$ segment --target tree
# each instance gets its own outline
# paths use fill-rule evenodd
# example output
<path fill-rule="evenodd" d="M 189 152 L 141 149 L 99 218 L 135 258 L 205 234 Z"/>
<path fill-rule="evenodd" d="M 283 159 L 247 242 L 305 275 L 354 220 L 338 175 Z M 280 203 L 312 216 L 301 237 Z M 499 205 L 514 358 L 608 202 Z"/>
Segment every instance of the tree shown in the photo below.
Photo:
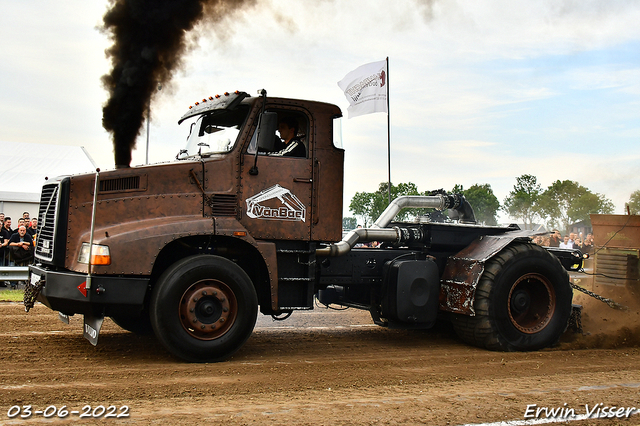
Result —
<path fill-rule="evenodd" d="M 476 217 L 477 222 L 486 224 L 487 225 L 497 225 L 497 212 L 500 208 L 500 204 L 491 187 L 489 184 L 475 184 L 466 190 L 462 191 L 462 194 L 472 207 Z"/>
<path fill-rule="evenodd" d="M 596 193 L 591 193 L 587 188 L 587 192 L 575 199 L 570 208 L 568 214 L 572 222 L 585 221 L 590 223 L 590 214 L 611 214 L 614 210 L 614 204 L 603 195 Z"/>
<path fill-rule="evenodd" d="M 601 194 L 593 193 L 587 188 L 574 181 L 566 180 L 562 181 L 558 180 L 551 184 L 542 194 L 540 198 L 540 203 L 541 209 L 548 217 L 550 225 L 560 225 L 564 230 L 568 229 L 570 224 L 580 221 L 585 221 L 590 223 L 590 214 L 601 213 L 609 213 L 613 212 L 614 206 L 612 202 Z"/>
<path fill-rule="evenodd" d="M 369 223 L 372 223 L 372 217 L 373 201 L 374 193 L 362 192 L 356 192 L 351 201 L 349 207 L 350 212 L 357 216 L 361 218 L 365 227 L 367 227 Z"/>
<path fill-rule="evenodd" d="M 357 226 L 357 219 L 354 217 L 343 217 L 342 224 L 342 228 L 345 230 L 351 230 L 356 228 Z"/>
<path fill-rule="evenodd" d="M 457 184 L 456 183 L 451 191 L 451 193 L 456 194 L 463 194 L 464 190 L 464 189 L 463 185 Z"/>
<path fill-rule="evenodd" d="M 531 229 L 533 222 L 535 218 L 541 216 L 540 211 L 541 209 L 539 203 L 542 189 L 535 176 L 526 174 L 516 178 L 516 183 L 513 189 L 504 200 L 504 205 L 503 209 L 512 217 L 523 222 L 526 229 Z"/>
<path fill-rule="evenodd" d="M 635 215 L 640 214 L 640 190 L 635 190 L 631 195 L 628 204 L 630 212 L 630 213 Z"/>

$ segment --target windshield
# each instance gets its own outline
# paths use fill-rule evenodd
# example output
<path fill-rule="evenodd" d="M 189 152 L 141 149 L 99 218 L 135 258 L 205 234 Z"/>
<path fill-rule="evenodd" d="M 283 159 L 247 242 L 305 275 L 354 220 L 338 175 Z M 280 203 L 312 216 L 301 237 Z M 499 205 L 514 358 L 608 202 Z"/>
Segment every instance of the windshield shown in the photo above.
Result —
<path fill-rule="evenodd" d="M 231 151 L 235 145 L 237 139 L 248 112 L 248 108 L 239 108 L 232 111 L 217 111 L 211 114 L 205 114 L 198 117 L 196 121 L 190 124 L 186 147 L 185 149 L 181 150 L 177 157 L 179 159 L 184 159 L 196 156 L 209 156 L 215 154 L 225 153 Z"/>

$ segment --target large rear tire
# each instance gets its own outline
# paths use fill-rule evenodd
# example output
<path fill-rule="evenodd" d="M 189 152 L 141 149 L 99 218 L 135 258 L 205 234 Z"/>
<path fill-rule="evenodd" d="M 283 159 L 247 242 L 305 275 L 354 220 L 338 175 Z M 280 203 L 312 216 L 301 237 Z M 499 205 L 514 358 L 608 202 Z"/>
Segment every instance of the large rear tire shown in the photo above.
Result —
<path fill-rule="evenodd" d="M 150 318 L 155 334 L 160 341 L 171 353 L 184 360 L 191 362 L 215 362 L 225 360 L 236 352 L 250 336 L 254 328 L 257 315 L 258 305 L 256 292 L 250 279 L 243 269 L 231 261 L 222 257 L 207 255 L 196 255 L 181 260 L 164 272 L 153 290 L 150 306 Z"/>
<path fill-rule="evenodd" d="M 484 271 L 477 285 L 474 303 L 475 317 L 457 314 L 453 316 L 453 325 L 458 335 L 467 343 L 492 350 L 507 351 L 532 351 L 555 345 L 566 329 L 572 308 L 572 291 L 567 273 L 557 258 L 544 249 L 534 244 L 514 243 L 504 249 L 486 263 Z"/>

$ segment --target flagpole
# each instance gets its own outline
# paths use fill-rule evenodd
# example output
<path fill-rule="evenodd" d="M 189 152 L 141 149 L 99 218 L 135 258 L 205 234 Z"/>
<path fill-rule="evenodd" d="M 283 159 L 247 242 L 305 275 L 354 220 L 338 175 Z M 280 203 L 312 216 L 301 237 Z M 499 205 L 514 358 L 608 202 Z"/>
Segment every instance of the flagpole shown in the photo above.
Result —
<path fill-rule="evenodd" d="M 338 82 L 338 86 L 342 89 L 350 105 L 348 109 L 350 118 L 366 114 L 377 112 L 384 112 L 384 108 L 380 100 L 384 84 L 386 84 L 387 132 L 388 160 L 388 203 L 391 204 L 391 171 L 390 148 L 390 116 L 389 65 L 389 58 L 388 55 L 384 61 L 378 61 L 366 64 L 357 68 L 346 75 L 342 80 Z M 381 71 L 381 67 L 387 68 Z"/>
<path fill-rule="evenodd" d="M 388 203 L 391 204 L 391 173 L 390 150 L 390 109 L 389 104 L 390 106 L 389 99 L 389 57 L 386 57 L 387 73 L 386 79 L 387 85 L 387 110 L 388 118 L 387 122 L 388 126 L 387 132 L 388 146 Z"/>

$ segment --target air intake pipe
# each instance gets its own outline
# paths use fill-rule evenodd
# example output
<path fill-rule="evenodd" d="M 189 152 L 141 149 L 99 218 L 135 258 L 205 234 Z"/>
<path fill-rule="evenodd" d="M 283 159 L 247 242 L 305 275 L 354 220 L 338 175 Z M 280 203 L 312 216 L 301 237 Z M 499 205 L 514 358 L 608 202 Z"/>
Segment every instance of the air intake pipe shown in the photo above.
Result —
<path fill-rule="evenodd" d="M 395 227 L 387 228 L 389 224 L 403 208 L 434 208 L 438 210 L 453 209 L 452 218 L 458 219 L 460 223 L 473 224 L 477 223 L 472 208 L 462 195 L 441 193 L 428 196 L 404 196 L 395 198 L 370 228 L 361 228 L 350 231 L 342 240 L 327 247 L 316 250 L 316 256 L 338 256 L 348 253 L 357 243 L 362 241 L 367 242 L 371 241 L 390 242 L 397 243 L 421 240 L 422 236 L 420 229 Z"/>

